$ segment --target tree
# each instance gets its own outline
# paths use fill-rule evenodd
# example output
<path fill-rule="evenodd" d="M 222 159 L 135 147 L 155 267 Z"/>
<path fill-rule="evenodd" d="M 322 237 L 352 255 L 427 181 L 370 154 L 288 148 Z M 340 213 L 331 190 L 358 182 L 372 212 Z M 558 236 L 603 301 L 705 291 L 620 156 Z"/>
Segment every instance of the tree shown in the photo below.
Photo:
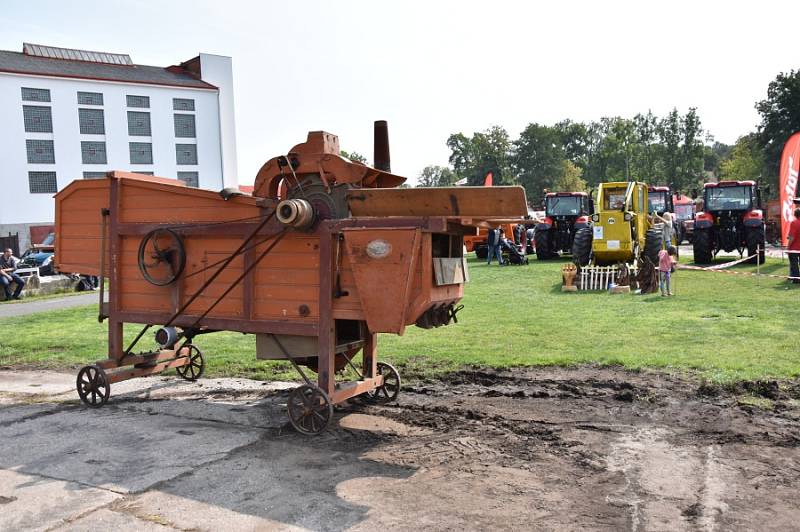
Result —
<path fill-rule="evenodd" d="M 791 70 L 788 74 L 782 72 L 769 84 L 766 99 L 758 102 L 755 106 L 761 116 L 762 120 L 758 130 L 758 140 L 764 155 L 765 165 L 765 175 L 773 176 L 777 180 L 779 169 L 780 159 L 784 145 L 791 135 L 800 130 L 800 71 Z"/>
<path fill-rule="evenodd" d="M 487 172 L 492 172 L 494 184 L 513 184 L 515 180 L 510 163 L 509 154 L 511 147 L 511 140 L 506 130 L 498 126 L 493 126 L 486 130 L 474 133 L 471 138 L 462 133 L 452 134 L 447 141 L 447 145 L 451 152 L 449 160 L 458 179 L 467 178 L 468 184 L 473 185 L 482 185 Z"/>
<path fill-rule="evenodd" d="M 710 173 L 715 177 L 719 175 L 721 162 L 728 157 L 733 147 L 729 145 L 718 142 L 713 142 L 712 146 L 704 146 L 704 171 Z"/>
<path fill-rule="evenodd" d="M 662 154 L 661 158 L 663 170 L 663 184 L 672 185 L 676 183 L 680 169 L 681 120 L 677 109 L 674 108 L 665 118 L 659 121 L 658 128 L 658 132 L 662 149 Z"/>
<path fill-rule="evenodd" d="M 568 160 L 563 160 L 561 175 L 555 183 L 553 189 L 554 191 L 575 192 L 586 191 L 588 187 L 586 182 L 581 178 L 582 170 L 572 162 Z"/>
<path fill-rule="evenodd" d="M 340 150 L 340 155 L 343 157 L 355 162 L 359 162 L 364 164 L 368 164 L 366 157 L 365 157 L 357 152 L 353 151 L 354 152 L 348 152 L 344 150 Z"/>
<path fill-rule="evenodd" d="M 563 172 L 564 150 L 561 144 L 561 137 L 558 131 L 554 128 L 531 122 L 520 135 L 519 139 L 513 142 L 515 167 L 520 184 L 525 187 L 528 196 L 534 198 L 539 197 L 544 189 L 552 189 Z"/>
<path fill-rule="evenodd" d="M 633 174 L 639 179 L 648 182 L 661 181 L 659 158 L 660 150 L 658 131 L 658 119 L 649 109 L 647 115 L 638 114 L 633 117 L 634 136 L 636 148 L 633 155 Z"/>
<path fill-rule="evenodd" d="M 696 112 L 696 108 L 690 108 L 686 114 L 681 120 L 681 130 L 682 142 L 678 175 L 671 183 L 676 190 L 686 190 L 698 184 L 703 175 L 704 156 L 702 138 L 703 131 L 700 119 Z"/>
<path fill-rule="evenodd" d="M 455 173 L 446 167 L 431 165 L 424 168 L 417 179 L 417 187 L 434 187 L 451 186 L 457 179 Z"/>
<path fill-rule="evenodd" d="M 739 138 L 730 153 L 730 157 L 720 163 L 720 178 L 727 180 L 758 180 L 764 166 L 764 155 L 762 153 L 758 135 L 754 134 L 750 134 Z"/>

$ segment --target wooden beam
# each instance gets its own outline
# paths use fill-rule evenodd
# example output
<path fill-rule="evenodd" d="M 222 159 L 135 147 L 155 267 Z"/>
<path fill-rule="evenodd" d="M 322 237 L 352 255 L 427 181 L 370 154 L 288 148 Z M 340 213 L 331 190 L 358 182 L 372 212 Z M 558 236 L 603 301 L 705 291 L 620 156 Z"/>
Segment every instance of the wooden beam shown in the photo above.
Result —
<path fill-rule="evenodd" d="M 347 196 L 350 209 L 354 216 L 374 216 L 378 217 L 399 216 L 450 216 L 464 218 L 488 218 L 523 217 L 528 214 L 524 188 L 517 186 L 509 187 L 466 187 L 370 189 L 364 188 L 350 191 Z"/>

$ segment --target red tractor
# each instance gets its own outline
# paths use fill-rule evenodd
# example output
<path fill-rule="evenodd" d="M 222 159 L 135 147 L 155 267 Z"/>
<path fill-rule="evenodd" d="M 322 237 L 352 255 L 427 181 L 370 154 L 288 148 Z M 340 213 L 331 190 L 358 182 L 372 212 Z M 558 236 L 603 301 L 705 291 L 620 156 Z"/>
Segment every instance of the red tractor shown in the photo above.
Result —
<path fill-rule="evenodd" d="M 559 257 L 559 252 L 571 252 L 575 234 L 578 230 L 589 226 L 593 203 L 586 192 L 559 192 L 557 193 L 547 193 L 545 199 L 545 218 L 536 226 L 534 235 L 536 255 L 539 260 L 545 260 Z"/>
<path fill-rule="evenodd" d="M 763 264 L 765 253 L 765 219 L 762 207 L 761 192 L 754 181 L 722 181 L 718 183 L 705 183 L 703 193 L 703 210 L 695 215 L 693 246 L 695 263 L 708 264 L 721 249 L 727 252 L 735 250 L 741 255 L 746 248 L 748 255 L 757 255 L 753 260 Z"/>

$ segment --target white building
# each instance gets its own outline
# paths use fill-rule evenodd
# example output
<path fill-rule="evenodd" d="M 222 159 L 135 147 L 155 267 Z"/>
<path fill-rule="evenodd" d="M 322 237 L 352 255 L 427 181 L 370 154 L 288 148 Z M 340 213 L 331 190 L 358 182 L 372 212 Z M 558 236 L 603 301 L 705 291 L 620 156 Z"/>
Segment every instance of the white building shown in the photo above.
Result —
<path fill-rule="evenodd" d="M 136 66 L 128 55 L 56 48 L 25 43 L 22 52 L 0 50 L 0 238 L 18 232 L 22 252 L 31 238 L 31 226 L 52 226 L 54 215 L 53 194 L 75 179 L 99 178 L 112 169 L 183 179 L 188 185 L 215 190 L 238 185 L 231 58 L 203 53 L 174 67 Z M 34 240 L 48 229 L 34 229 Z"/>

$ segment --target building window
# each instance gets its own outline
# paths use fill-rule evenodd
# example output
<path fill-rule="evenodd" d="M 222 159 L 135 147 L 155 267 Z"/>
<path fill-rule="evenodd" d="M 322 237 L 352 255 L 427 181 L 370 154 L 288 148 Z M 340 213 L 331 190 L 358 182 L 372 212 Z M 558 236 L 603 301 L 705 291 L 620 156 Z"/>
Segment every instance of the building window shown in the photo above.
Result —
<path fill-rule="evenodd" d="M 129 143 L 130 157 L 130 164 L 153 164 L 152 149 L 152 143 L 132 142 Z"/>
<path fill-rule="evenodd" d="M 197 144 L 176 144 L 176 162 L 180 165 L 198 165 L 197 152 Z"/>
<path fill-rule="evenodd" d="M 100 106 L 103 105 L 103 93 L 85 92 L 78 92 L 77 95 L 78 105 L 96 105 Z"/>
<path fill-rule="evenodd" d="M 195 103 L 193 99 L 173 98 L 173 109 L 176 110 L 191 111 L 195 111 Z"/>
<path fill-rule="evenodd" d="M 135 170 L 134 172 L 138 174 L 151 176 L 155 175 L 153 171 L 141 171 Z"/>
<path fill-rule="evenodd" d="M 179 138 L 192 138 L 196 137 L 195 116 L 191 114 L 178 114 L 177 112 L 174 116 L 174 122 L 175 136 Z"/>
<path fill-rule="evenodd" d="M 52 133 L 52 122 L 51 107 L 37 106 L 23 105 L 24 125 L 26 132 L 39 132 Z"/>
<path fill-rule="evenodd" d="M 26 101 L 49 102 L 51 101 L 50 96 L 50 91 L 47 89 L 41 89 L 21 87 L 21 91 L 22 95 L 22 100 Z"/>
<path fill-rule="evenodd" d="M 101 109 L 87 109 L 79 108 L 79 125 L 81 134 L 105 134 L 104 123 L 104 111 Z"/>
<path fill-rule="evenodd" d="M 126 98 L 128 107 L 143 108 L 149 108 L 150 106 L 149 97 L 143 96 L 127 95 Z"/>
<path fill-rule="evenodd" d="M 178 179 L 184 182 L 187 186 L 197 188 L 199 187 L 199 176 L 198 172 L 194 171 L 178 171 L 177 174 Z"/>
<path fill-rule="evenodd" d="M 52 194 L 57 192 L 57 185 L 56 172 L 42 171 L 33 171 L 28 172 L 29 184 L 29 190 L 31 194 L 44 193 Z"/>
<path fill-rule="evenodd" d="M 106 147 L 106 142 L 86 141 L 82 141 L 81 144 L 82 164 L 107 164 Z"/>
<path fill-rule="evenodd" d="M 151 131 L 150 112 L 144 112 L 128 111 L 128 134 L 131 136 L 151 136 Z"/>
<path fill-rule="evenodd" d="M 52 140 L 41 140 L 27 139 L 26 141 L 27 159 L 28 163 L 55 164 L 54 151 L 54 144 Z"/>
<path fill-rule="evenodd" d="M 84 171 L 83 174 L 83 178 L 86 179 L 96 179 L 105 178 L 106 176 L 106 172 L 100 172 Z"/>

